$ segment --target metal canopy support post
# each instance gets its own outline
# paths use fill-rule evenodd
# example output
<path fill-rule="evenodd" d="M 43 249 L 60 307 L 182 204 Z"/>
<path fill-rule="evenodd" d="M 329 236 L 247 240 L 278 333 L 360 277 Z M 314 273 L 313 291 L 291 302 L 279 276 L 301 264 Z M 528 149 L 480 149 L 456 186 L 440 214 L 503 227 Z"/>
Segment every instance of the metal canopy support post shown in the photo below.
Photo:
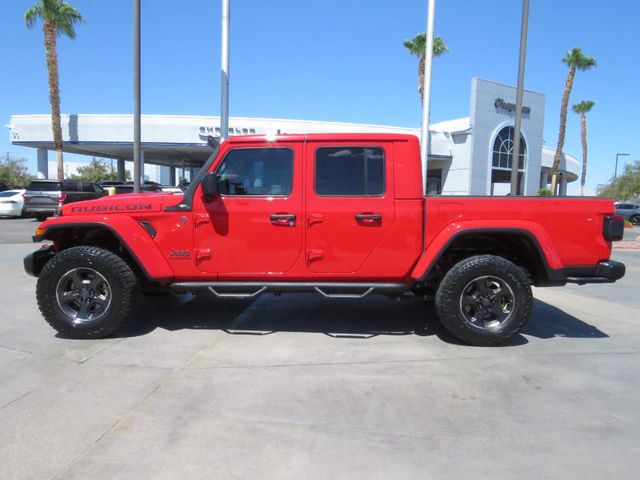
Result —
<path fill-rule="evenodd" d="M 525 72 L 526 49 L 528 25 L 529 0 L 523 0 L 520 44 L 518 70 L 514 132 L 511 177 L 511 196 L 525 193 L 519 191 L 518 185 L 519 162 L 521 131 L 521 122 L 523 103 L 523 88 Z"/>
<path fill-rule="evenodd" d="M 119 158 L 118 157 L 116 166 L 117 176 L 117 180 L 123 182 L 126 180 L 125 162 L 125 158 Z"/>
<path fill-rule="evenodd" d="M 133 172 L 134 192 L 139 194 L 141 181 L 141 90 L 140 80 L 141 72 L 141 50 L 140 31 L 141 27 L 140 8 L 140 0 L 133 0 L 133 7 L 134 39 L 133 52 L 134 64 L 133 68 L 134 72 L 134 106 L 133 119 L 134 127 L 133 160 Z"/>
<path fill-rule="evenodd" d="M 230 0 L 222 0 L 221 56 L 221 121 L 220 130 L 222 139 L 228 138 L 229 106 L 229 36 L 230 14 Z"/>
<path fill-rule="evenodd" d="M 139 162 L 140 166 L 139 167 L 140 175 L 139 175 L 141 187 L 140 186 L 141 190 L 142 191 L 144 183 L 145 183 L 145 153 L 144 149 L 140 148 Z"/>
<path fill-rule="evenodd" d="M 47 179 L 49 178 L 48 167 L 48 149 L 41 147 L 37 147 L 37 164 L 38 178 L 42 178 Z"/>
<path fill-rule="evenodd" d="M 431 78 L 433 54 L 434 21 L 435 15 L 435 0 L 428 0 L 427 25 L 425 52 L 424 81 L 423 96 L 423 109 L 421 139 L 422 181 L 423 187 L 423 194 L 426 195 L 427 191 L 427 171 L 428 155 L 430 148 L 429 139 L 430 100 L 431 96 Z"/>

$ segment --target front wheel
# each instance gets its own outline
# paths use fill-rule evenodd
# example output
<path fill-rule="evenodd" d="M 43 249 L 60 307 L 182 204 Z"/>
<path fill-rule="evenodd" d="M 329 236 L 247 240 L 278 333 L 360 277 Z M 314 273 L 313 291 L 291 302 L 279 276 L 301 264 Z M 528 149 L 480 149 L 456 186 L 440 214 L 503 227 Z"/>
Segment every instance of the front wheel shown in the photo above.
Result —
<path fill-rule="evenodd" d="M 522 270 L 506 259 L 491 255 L 481 255 L 465 259 L 456 264 L 448 271 L 440 285 L 436 295 L 435 304 L 438 315 L 445 328 L 457 338 L 468 344 L 482 346 L 498 345 L 505 342 L 514 336 L 528 319 L 531 312 L 533 299 L 529 280 Z"/>
<path fill-rule="evenodd" d="M 129 266 L 117 255 L 109 251 L 97 247 L 81 246 L 67 249 L 56 255 L 44 266 L 38 279 L 36 291 L 38 305 L 45 319 L 51 326 L 65 337 L 83 339 L 102 338 L 116 331 L 130 316 L 136 304 L 139 292 L 138 279 Z"/>
<path fill-rule="evenodd" d="M 634 215 L 628 220 L 635 226 L 640 226 L 640 215 Z"/>

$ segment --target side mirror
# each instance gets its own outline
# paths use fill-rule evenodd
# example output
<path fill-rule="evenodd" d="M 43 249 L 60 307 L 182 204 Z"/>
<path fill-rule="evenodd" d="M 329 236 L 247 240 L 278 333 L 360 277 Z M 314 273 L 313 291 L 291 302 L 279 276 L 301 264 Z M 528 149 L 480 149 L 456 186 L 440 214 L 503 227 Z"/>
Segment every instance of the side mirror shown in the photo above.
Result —
<path fill-rule="evenodd" d="M 218 178 L 217 174 L 213 172 L 209 172 L 203 177 L 202 182 L 202 188 L 204 196 L 206 201 L 210 201 L 218 195 Z"/>

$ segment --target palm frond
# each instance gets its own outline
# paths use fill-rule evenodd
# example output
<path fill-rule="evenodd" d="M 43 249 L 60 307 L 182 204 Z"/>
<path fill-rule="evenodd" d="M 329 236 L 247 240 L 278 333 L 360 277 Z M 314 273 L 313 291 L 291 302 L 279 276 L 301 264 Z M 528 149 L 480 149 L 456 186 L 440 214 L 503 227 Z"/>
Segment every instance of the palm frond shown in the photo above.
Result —
<path fill-rule="evenodd" d="M 67 2 L 62 0 L 41 0 L 25 12 L 25 21 L 28 28 L 32 28 L 36 21 L 39 19 L 50 22 L 56 29 L 58 35 L 66 35 L 72 39 L 76 37 L 75 25 L 84 22 L 82 15 L 76 8 Z"/>
<path fill-rule="evenodd" d="M 583 52 L 581 48 L 573 48 L 567 52 L 567 54 L 563 57 L 562 61 L 570 67 L 573 67 L 579 70 L 587 70 L 593 67 L 597 67 L 597 62 L 595 58 L 587 55 Z"/>
<path fill-rule="evenodd" d="M 578 114 L 587 113 L 592 109 L 595 104 L 596 103 L 590 100 L 585 100 L 573 105 L 572 108 L 573 111 Z"/>
<path fill-rule="evenodd" d="M 442 37 L 434 37 L 433 48 L 433 55 L 436 56 L 440 56 L 445 53 L 449 51 L 449 49 L 444 40 Z"/>
<path fill-rule="evenodd" d="M 27 10 L 24 15 L 25 23 L 30 30 L 34 25 L 37 19 L 42 17 L 42 4 L 38 3 Z"/>
<path fill-rule="evenodd" d="M 406 40 L 402 43 L 409 51 L 410 54 L 420 57 L 424 56 L 426 45 L 426 33 L 416 34 L 416 36 L 410 40 Z M 450 50 L 442 37 L 434 37 L 433 46 L 433 56 L 440 56 Z"/>

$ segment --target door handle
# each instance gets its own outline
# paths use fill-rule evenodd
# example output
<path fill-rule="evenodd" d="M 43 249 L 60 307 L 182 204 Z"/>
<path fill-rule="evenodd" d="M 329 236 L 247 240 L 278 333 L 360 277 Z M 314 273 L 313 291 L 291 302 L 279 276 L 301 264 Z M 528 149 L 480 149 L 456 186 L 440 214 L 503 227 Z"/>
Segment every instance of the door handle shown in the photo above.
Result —
<path fill-rule="evenodd" d="M 356 214 L 355 217 L 356 221 L 370 223 L 376 222 L 380 222 L 382 220 L 382 216 L 381 214 L 373 213 L 359 213 L 361 214 Z"/>
<path fill-rule="evenodd" d="M 270 220 L 272 224 L 280 226 L 287 226 L 292 227 L 296 226 L 296 214 L 280 213 L 270 215 Z"/>

